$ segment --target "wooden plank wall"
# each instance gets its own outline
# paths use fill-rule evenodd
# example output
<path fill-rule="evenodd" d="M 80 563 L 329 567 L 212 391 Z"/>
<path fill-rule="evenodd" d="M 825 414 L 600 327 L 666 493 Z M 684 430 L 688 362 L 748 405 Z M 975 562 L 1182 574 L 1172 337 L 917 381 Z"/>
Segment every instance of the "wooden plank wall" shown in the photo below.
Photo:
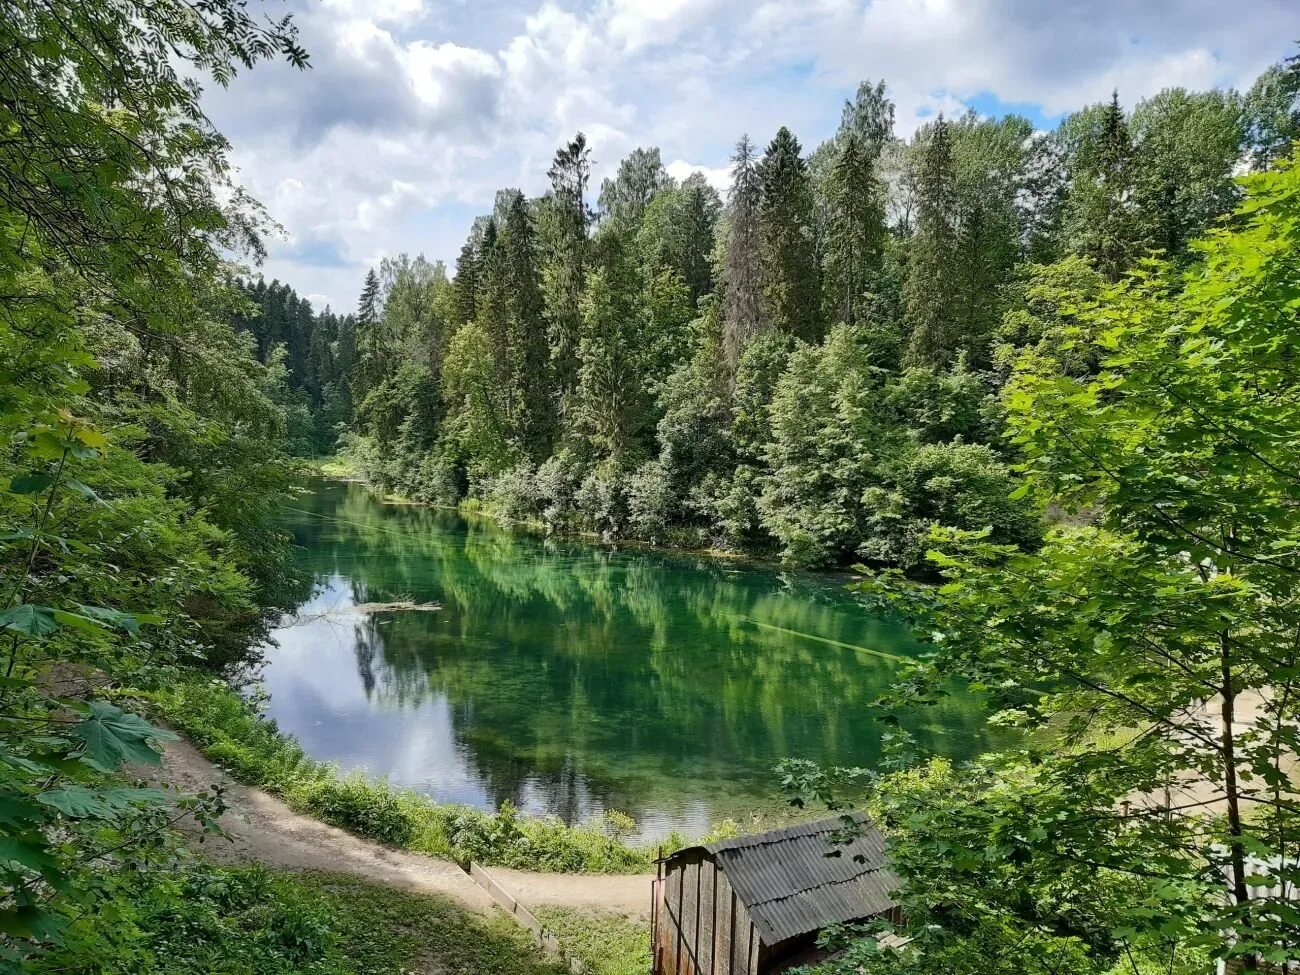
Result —
<path fill-rule="evenodd" d="M 744 906 L 739 900 L 725 874 L 718 870 L 712 860 L 703 857 L 671 863 L 664 878 L 654 941 L 654 975 L 757 975 L 761 944 Z"/>

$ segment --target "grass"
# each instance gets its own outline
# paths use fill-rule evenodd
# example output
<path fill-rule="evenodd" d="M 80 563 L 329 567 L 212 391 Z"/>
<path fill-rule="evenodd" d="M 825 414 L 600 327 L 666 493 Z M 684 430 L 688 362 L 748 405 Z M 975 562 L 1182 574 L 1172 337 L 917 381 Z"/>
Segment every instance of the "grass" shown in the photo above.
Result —
<path fill-rule="evenodd" d="M 628 817 L 615 812 L 579 826 L 569 826 L 555 818 L 525 818 L 507 804 L 494 814 L 467 807 L 437 803 L 423 795 L 354 773 L 342 777 L 334 767 L 311 759 L 292 738 L 280 732 L 273 722 L 263 719 L 243 697 L 219 680 L 192 672 L 159 689 L 133 692 L 157 718 L 184 734 L 211 759 L 239 780 L 280 796 L 295 810 L 380 842 L 440 857 L 529 870 L 570 873 L 634 873 L 649 870 L 655 850 L 627 846 L 622 839 L 635 825 Z"/>
<path fill-rule="evenodd" d="M 313 471 L 325 477 L 343 479 L 356 479 L 361 477 L 361 471 L 344 455 L 334 455 L 326 457 L 314 458 L 306 462 Z"/>
<path fill-rule="evenodd" d="M 635 922 L 621 915 L 594 911 L 581 912 L 569 909 L 552 907 L 535 910 L 538 919 L 555 934 L 569 955 L 583 963 L 592 975 L 644 975 L 650 970 L 649 924 Z"/>
<path fill-rule="evenodd" d="M 448 898 L 377 887 L 350 877 L 274 872 L 261 867 L 219 867 L 191 859 L 171 870 L 131 875 L 117 881 L 122 895 L 113 918 L 87 917 L 74 926 L 65 948 L 51 951 L 32 962 L 33 974 L 71 971 L 115 975 L 293 975 L 403 975 L 431 971 L 455 975 L 560 975 L 564 970 L 545 958 L 530 936 L 499 911 L 488 918 L 467 912 Z M 88 953 L 95 958 L 90 968 L 84 963 Z"/>

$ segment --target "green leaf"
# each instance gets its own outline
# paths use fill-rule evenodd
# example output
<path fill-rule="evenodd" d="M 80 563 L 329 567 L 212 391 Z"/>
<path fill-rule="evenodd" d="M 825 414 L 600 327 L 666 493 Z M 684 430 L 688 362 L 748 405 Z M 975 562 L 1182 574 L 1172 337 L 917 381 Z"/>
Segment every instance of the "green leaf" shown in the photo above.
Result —
<path fill-rule="evenodd" d="M 125 762 L 131 762 L 157 765 L 160 761 L 159 753 L 147 744 L 151 740 L 172 740 L 177 737 L 169 731 L 152 726 L 139 715 L 126 712 L 107 702 L 95 701 L 90 703 L 90 716 L 73 728 L 70 733 L 86 742 L 86 756 L 107 769 L 115 768 Z"/>
<path fill-rule="evenodd" d="M 67 924 L 67 919 L 34 905 L 8 908 L 0 912 L 0 931 L 11 937 L 50 941 L 57 940 Z"/>
<path fill-rule="evenodd" d="M 42 491 L 54 484 L 54 478 L 48 474 L 36 472 L 30 472 L 12 479 L 9 486 L 9 492 L 17 494 L 24 494 Z"/>
<path fill-rule="evenodd" d="M 12 862 L 42 874 L 53 871 L 57 868 L 57 860 L 47 852 L 45 840 L 39 833 L 26 833 L 12 836 L 0 836 L 0 862 L 8 863 Z"/>
<path fill-rule="evenodd" d="M 76 607 L 83 616 L 102 624 L 134 634 L 139 632 L 139 618 L 134 615 L 110 608 L 80 604 Z"/>
<path fill-rule="evenodd" d="M 36 801 L 53 808 L 71 818 L 115 819 L 123 812 L 140 805 L 158 805 L 167 800 L 167 793 L 156 789 L 116 788 L 96 790 L 75 784 L 70 784 L 57 789 L 41 793 L 35 796 Z"/>
<path fill-rule="evenodd" d="M 106 504 L 94 490 L 84 483 L 76 478 L 69 477 L 64 480 L 68 487 L 87 498 L 98 503 Z"/>
<path fill-rule="evenodd" d="M 49 607 L 30 604 L 21 604 L 0 613 L 0 629 L 9 629 L 39 637 L 47 636 L 60 628 L 55 618 L 54 611 Z"/>
<path fill-rule="evenodd" d="M 39 821 L 43 818 L 40 811 L 33 802 L 31 797 L 13 793 L 0 795 L 0 825 L 11 826 L 28 826 Z"/>

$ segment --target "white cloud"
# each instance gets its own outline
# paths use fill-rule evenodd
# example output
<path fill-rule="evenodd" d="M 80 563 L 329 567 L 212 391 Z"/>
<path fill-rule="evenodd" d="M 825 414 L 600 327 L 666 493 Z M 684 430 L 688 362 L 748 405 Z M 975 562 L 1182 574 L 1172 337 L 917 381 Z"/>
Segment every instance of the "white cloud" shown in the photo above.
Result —
<path fill-rule="evenodd" d="M 669 175 L 679 182 L 683 181 L 694 173 L 699 172 L 703 174 L 708 182 L 721 194 L 725 197 L 729 189 L 731 181 L 731 173 L 729 165 L 714 167 L 698 165 L 689 163 L 684 160 L 679 159 L 666 164 L 665 168 Z"/>
<path fill-rule="evenodd" d="M 1167 86 L 1246 85 L 1263 67 L 1288 53 L 1295 27 L 1294 0 L 1158 0 L 1047 4 L 1037 0 L 786 0 L 536 0 L 489 0 L 433 6 L 424 0 L 326 0 L 297 14 L 314 69 L 262 66 L 207 98 L 214 121 L 231 137 L 242 179 L 289 231 L 286 241 L 272 243 L 267 272 L 338 306 L 351 306 L 367 263 L 404 249 L 453 260 L 474 213 L 487 211 L 500 185 L 541 193 L 553 150 L 581 128 L 592 146 L 596 186 L 634 146 L 657 145 L 679 179 L 700 168 L 715 186 L 726 188 L 730 148 L 744 131 L 762 146 L 782 123 L 790 126 L 809 151 L 835 130 L 842 102 L 863 78 L 887 78 L 903 135 L 937 110 L 954 111 L 976 98 L 1035 107 L 1035 122 L 1105 98 L 1117 87 L 1128 105 Z"/>

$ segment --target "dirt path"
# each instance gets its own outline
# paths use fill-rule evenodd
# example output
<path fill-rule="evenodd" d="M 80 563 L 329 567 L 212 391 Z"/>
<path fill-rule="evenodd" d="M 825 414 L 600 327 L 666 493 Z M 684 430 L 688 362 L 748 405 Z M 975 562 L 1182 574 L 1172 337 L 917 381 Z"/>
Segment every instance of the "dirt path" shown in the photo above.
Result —
<path fill-rule="evenodd" d="M 240 784 L 211 762 L 186 740 L 169 741 L 159 769 L 141 770 L 156 782 L 177 787 L 183 792 L 195 792 L 217 782 L 224 786 L 228 811 L 221 821 L 231 840 L 209 837 L 201 844 L 205 854 L 221 862 L 255 862 L 286 869 L 327 871 L 353 875 L 376 884 L 450 896 L 469 909 L 486 913 L 493 902 L 456 864 L 369 841 L 291 810 L 284 802 L 259 789 Z M 635 919 L 648 917 L 651 878 L 647 875 L 625 876 L 565 875 L 489 868 L 491 874 L 526 906 L 558 906 L 619 912 Z"/>

